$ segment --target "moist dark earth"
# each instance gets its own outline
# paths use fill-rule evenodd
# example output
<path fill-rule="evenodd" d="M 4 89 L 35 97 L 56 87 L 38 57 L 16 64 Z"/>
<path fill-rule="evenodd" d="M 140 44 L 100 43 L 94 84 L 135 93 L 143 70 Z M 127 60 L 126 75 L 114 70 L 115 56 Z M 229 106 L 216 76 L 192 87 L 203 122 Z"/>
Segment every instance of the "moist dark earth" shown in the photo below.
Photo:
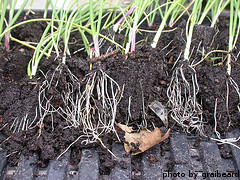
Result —
<path fill-rule="evenodd" d="M 29 60 L 33 54 L 32 50 L 14 42 L 10 43 L 11 50 L 7 53 L 2 45 L 0 49 L 0 130 L 4 135 L 1 139 L 1 147 L 9 152 L 8 161 L 12 166 L 17 164 L 21 153 L 27 155 L 34 153 L 39 154 L 39 165 L 43 167 L 47 165 L 50 160 L 55 158 L 82 134 L 82 127 L 74 128 L 65 128 L 69 124 L 59 115 L 54 116 L 54 121 L 51 116 L 46 117 L 43 124 L 27 130 L 23 130 L 13 123 L 16 119 L 27 115 L 29 119 L 34 119 L 39 95 L 39 89 L 46 78 L 50 80 L 53 76 L 53 84 L 58 82 L 57 86 L 48 90 L 45 96 L 52 96 L 51 103 L 54 107 L 63 107 L 61 95 L 68 88 L 66 84 L 71 80 L 69 73 L 70 71 L 82 84 L 86 84 L 85 77 L 90 74 L 101 70 L 118 83 L 120 87 L 124 87 L 123 96 L 117 107 L 116 122 L 124 124 L 129 120 L 129 125 L 136 129 L 141 128 L 143 120 L 147 120 L 147 129 L 152 130 L 157 126 L 165 133 L 167 129 L 159 118 L 148 106 L 154 101 L 161 102 L 170 113 L 171 109 L 168 105 L 167 89 L 175 69 L 183 64 L 183 54 L 185 43 L 185 28 L 186 22 L 182 21 L 177 25 L 175 30 L 163 33 L 157 47 L 153 50 L 150 45 L 154 34 L 148 33 L 141 33 L 144 40 L 148 35 L 148 40 L 138 44 L 136 51 L 125 55 L 118 52 L 96 59 L 91 70 L 89 66 L 91 61 L 85 52 L 80 52 L 68 57 L 65 65 L 60 64 L 61 57 L 53 56 L 47 59 L 43 57 L 40 63 L 38 74 L 31 80 L 26 73 Z M 189 132 L 202 138 L 207 138 L 214 135 L 215 116 L 217 120 L 217 129 L 222 136 L 230 130 L 239 128 L 240 113 L 237 107 L 239 103 L 239 97 L 232 85 L 228 85 L 229 78 L 226 74 L 225 62 L 221 63 L 227 54 L 219 52 L 212 54 L 204 61 L 195 67 L 196 74 L 199 90 L 196 98 L 202 106 L 203 121 L 205 137 L 202 137 L 196 129 Z M 201 60 L 203 51 L 208 53 L 212 50 L 227 50 L 228 36 L 228 18 L 221 20 L 215 29 L 205 25 L 195 26 L 192 44 L 191 57 L 193 64 Z M 81 138 L 71 146 L 71 164 L 79 163 L 79 155 L 82 148 L 96 146 L 99 150 L 101 164 L 100 173 L 107 174 L 116 163 L 106 149 L 98 142 L 90 144 L 83 144 Z M 37 42 L 46 25 L 43 21 L 20 26 L 12 31 L 12 36 L 21 40 Z M 240 82 L 239 53 L 240 42 L 238 38 L 235 51 L 231 52 L 234 58 L 232 64 L 232 77 L 238 86 Z M 78 34 L 74 33 L 70 39 L 75 43 L 70 45 L 71 53 L 81 48 L 83 44 Z M 103 144 L 110 149 L 113 141 L 117 141 L 115 134 L 110 134 L 101 137 Z M 183 131 L 185 130 L 168 115 L 169 127 L 173 131 Z M 183 65 L 187 80 L 191 80 L 191 70 Z M 105 54 L 107 48 L 111 46 L 107 41 L 101 50 L 101 54 Z M 139 154 L 132 162 L 137 172 Z M 162 149 L 168 149 L 168 140 L 160 144 Z M 117 41 L 123 41 L 123 35 L 116 33 Z M 116 127 L 122 141 L 124 133 Z M 221 57 L 221 60 L 211 61 L 211 57 Z M 229 93 L 228 108 L 226 108 L 226 98 Z M 131 96 L 130 108 L 131 118 L 129 116 L 129 100 Z M 217 110 L 215 114 L 215 104 L 217 98 Z M 62 69 L 56 72 L 56 68 Z"/>

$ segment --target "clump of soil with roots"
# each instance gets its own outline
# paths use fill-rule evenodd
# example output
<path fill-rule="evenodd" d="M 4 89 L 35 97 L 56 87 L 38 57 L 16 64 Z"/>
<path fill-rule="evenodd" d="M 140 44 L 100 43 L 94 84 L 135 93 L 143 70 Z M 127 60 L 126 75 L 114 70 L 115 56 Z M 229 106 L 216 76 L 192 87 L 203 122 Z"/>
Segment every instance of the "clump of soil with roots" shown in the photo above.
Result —
<path fill-rule="evenodd" d="M 221 35 L 225 30 L 220 28 L 218 33 L 212 28 L 201 26 L 195 26 L 193 37 L 190 60 L 189 62 L 183 60 L 183 50 L 185 46 L 185 22 L 178 25 L 177 30 L 162 34 L 161 40 L 155 49 L 150 48 L 152 33 L 146 33 L 142 36 L 148 36 L 149 42 L 142 41 L 137 47 L 136 52 L 123 55 L 118 51 L 98 58 L 91 62 L 85 58 L 87 54 L 77 54 L 66 59 L 66 64 L 59 63 L 59 58 L 42 59 L 38 75 L 39 79 L 30 79 L 23 73 L 15 73 L 25 71 L 28 63 L 26 59 L 30 58 L 32 51 L 13 44 L 12 56 L 7 54 L 1 47 L 0 65 L 1 83 L 0 93 L 1 100 L 0 107 L 2 116 L 0 129 L 6 136 L 1 146 L 8 150 L 9 162 L 13 165 L 17 163 L 21 152 L 26 155 L 36 152 L 40 155 L 39 163 L 44 166 L 49 160 L 60 156 L 70 149 L 75 150 L 90 146 L 100 145 L 110 152 L 111 142 L 119 140 L 123 141 L 123 136 L 114 123 L 119 123 L 131 126 L 137 131 L 147 128 L 151 131 L 158 127 L 165 133 L 169 127 L 173 131 L 181 131 L 207 138 L 215 134 L 220 142 L 226 131 L 239 127 L 240 110 L 239 106 L 240 98 L 239 87 L 240 79 L 239 64 L 234 59 L 231 76 L 226 75 L 226 71 L 223 65 L 215 66 L 224 59 L 223 52 L 214 52 L 202 62 L 198 64 L 207 53 L 217 48 L 224 49 L 225 39 Z M 163 122 L 151 108 L 152 102 L 157 102 L 163 106 L 167 113 L 167 124 Z M 239 54 L 233 52 L 233 57 L 239 60 Z M 221 57 L 216 61 L 211 61 L 211 57 Z M 103 48 L 110 49 L 107 45 Z M 73 44 L 72 49 L 77 49 Z M 38 30 L 33 28 L 29 31 Z"/>

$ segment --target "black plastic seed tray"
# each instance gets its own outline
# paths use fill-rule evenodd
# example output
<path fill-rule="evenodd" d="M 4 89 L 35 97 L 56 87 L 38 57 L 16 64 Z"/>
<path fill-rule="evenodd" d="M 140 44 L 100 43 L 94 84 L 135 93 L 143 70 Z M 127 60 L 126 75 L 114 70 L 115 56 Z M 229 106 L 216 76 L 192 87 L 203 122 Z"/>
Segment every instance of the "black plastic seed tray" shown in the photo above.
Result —
<path fill-rule="evenodd" d="M 160 148 L 161 144 L 155 146 L 141 155 L 141 169 L 138 173 L 134 172 L 131 161 L 134 161 L 134 157 L 127 156 L 121 143 L 114 143 L 112 146 L 112 152 L 119 158 L 116 164 L 109 175 L 100 175 L 99 171 L 100 163 L 98 152 L 94 148 L 88 149 L 83 149 L 81 155 L 81 160 L 77 166 L 72 166 L 69 162 L 70 152 L 68 152 L 58 160 L 54 160 L 50 162 L 47 168 L 40 168 L 36 166 L 37 156 L 35 155 L 26 159 L 24 156 L 20 156 L 20 161 L 16 167 L 11 167 L 7 164 L 6 157 L 6 152 L 0 150 L 0 170 L 1 174 L 0 179 L 9 180 L 9 179 L 16 180 L 47 180 L 99 180 L 97 179 L 103 180 L 146 179 L 154 180 L 163 179 L 171 180 L 178 179 L 207 179 L 211 180 L 224 179 L 239 180 L 240 172 L 240 150 L 233 146 L 230 146 L 231 156 L 227 159 L 222 158 L 219 148 L 215 141 L 205 141 L 197 142 L 195 137 L 187 136 L 182 133 L 172 132 L 170 139 L 170 149 L 164 149 Z M 227 134 L 227 138 L 236 137 L 240 135 L 239 130 Z"/>

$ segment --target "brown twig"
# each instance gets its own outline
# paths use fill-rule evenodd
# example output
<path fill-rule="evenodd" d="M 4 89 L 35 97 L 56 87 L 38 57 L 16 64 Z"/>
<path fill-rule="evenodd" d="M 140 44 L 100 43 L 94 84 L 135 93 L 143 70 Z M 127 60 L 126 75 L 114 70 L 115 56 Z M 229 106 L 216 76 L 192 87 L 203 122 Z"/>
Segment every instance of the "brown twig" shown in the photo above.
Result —
<path fill-rule="evenodd" d="M 113 55 L 117 54 L 120 50 L 121 49 L 117 49 L 107 54 L 97 57 L 91 59 L 90 62 L 90 63 L 94 63 L 98 61 L 101 61 Z"/>

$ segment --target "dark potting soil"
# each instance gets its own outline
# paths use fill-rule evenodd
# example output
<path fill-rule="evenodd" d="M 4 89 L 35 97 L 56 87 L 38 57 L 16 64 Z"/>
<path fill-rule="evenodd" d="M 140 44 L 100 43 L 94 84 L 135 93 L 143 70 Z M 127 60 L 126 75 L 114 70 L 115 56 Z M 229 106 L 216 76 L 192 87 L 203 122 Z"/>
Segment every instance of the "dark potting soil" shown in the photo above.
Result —
<path fill-rule="evenodd" d="M 54 159 L 82 134 L 81 127 L 75 128 L 66 128 L 69 124 L 59 115 L 45 117 L 43 124 L 27 130 L 22 130 L 21 118 L 32 119 L 36 116 L 36 107 L 38 106 L 39 90 L 45 79 L 51 80 L 56 86 L 48 89 L 45 96 L 51 97 L 51 103 L 53 107 L 63 107 L 62 94 L 68 88 L 67 83 L 71 81 L 72 73 L 80 83 L 86 84 L 85 78 L 88 74 L 101 70 L 118 83 L 120 88 L 124 87 L 123 96 L 118 106 L 116 114 L 116 122 L 125 124 L 129 119 L 129 126 L 139 129 L 144 118 L 147 123 L 147 128 L 151 130 L 155 127 L 159 127 L 166 132 L 163 122 L 151 110 L 148 105 L 154 101 L 159 101 L 171 111 L 167 104 L 167 89 L 175 69 L 182 64 L 183 54 L 178 55 L 183 52 L 185 45 L 185 20 L 177 26 L 176 30 L 163 33 L 157 47 L 153 50 L 150 45 L 153 34 L 146 33 L 142 36 L 148 36 L 148 42 L 143 42 L 138 45 L 135 52 L 123 56 L 119 51 L 97 60 L 93 64 L 92 70 L 89 70 L 89 60 L 85 52 L 75 53 L 72 57 L 68 57 L 66 65 L 59 65 L 60 58 L 52 57 L 48 59 L 44 57 L 41 61 L 38 74 L 35 78 L 29 79 L 26 73 L 28 63 L 34 51 L 11 41 L 11 51 L 6 52 L 1 45 L 0 50 L 0 130 L 5 136 L 1 144 L 2 148 L 8 151 L 8 162 L 12 165 L 16 165 L 21 153 L 28 155 L 32 153 L 38 153 L 40 166 L 46 166 L 49 160 Z M 232 129 L 239 128 L 239 120 L 240 114 L 237 108 L 239 98 L 233 86 L 225 84 L 228 80 L 224 64 L 216 67 L 217 62 L 207 59 L 195 67 L 199 90 L 197 97 L 198 102 L 202 105 L 204 128 L 204 134 L 210 137 L 214 135 L 214 127 L 215 123 L 214 116 L 216 100 L 217 98 L 217 110 L 215 116 L 217 120 L 217 130 L 224 136 L 226 132 Z M 217 49 L 227 50 L 228 35 L 228 19 L 220 21 L 217 30 L 203 25 L 195 27 L 192 43 L 191 58 L 195 63 L 202 59 L 202 53 Z M 78 163 L 82 148 L 95 146 L 99 147 L 100 162 L 101 166 L 99 171 L 103 174 L 108 174 L 116 163 L 106 149 L 101 146 L 99 142 L 86 145 L 82 143 L 84 139 L 80 139 L 71 146 L 71 164 Z M 38 41 L 46 24 L 37 22 L 28 24 L 13 30 L 12 36 L 25 41 Z M 232 62 L 232 77 L 236 83 L 240 84 L 240 74 L 239 61 Z M 71 40 L 70 51 L 74 52 L 82 47 L 82 41 L 77 34 Z M 100 138 L 109 150 L 113 141 L 117 141 L 117 137 L 113 133 Z M 174 131 L 184 131 L 169 115 L 169 127 Z M 141 163 L 137 161 L 141 155 L 132 157 L 135 171 L 141 171 Z M 187 66 L 183 66 L 186 79 L 190 81 L 192 71 Z M 238 39 L 233 55 L 238 55 L 240 43 Z M 106 42 L 100 52 L 104 55 L 110 43 Z M 213 53 L 210 57 L 225 57 L 225 53 Z M 161 142 L 162 149 L 168 149 L 168 143 Z M 226 106 L 227 86 L 229 95 L 228 110 Z M 223 156 L 229 156 L 228 152 L 223 149 Z M 122 35 L 117 34 L 118 40 L 122 42 Z M 124 135 L 117 127 L 121 139 Z M 131 116 L 129 118 L 129 102 L 131 98 L 130 108 Z M 191 133 L 198 135 L 198 131 L 193 130 Z M 61 69 L 56 72 L 56 68 Z"/>

